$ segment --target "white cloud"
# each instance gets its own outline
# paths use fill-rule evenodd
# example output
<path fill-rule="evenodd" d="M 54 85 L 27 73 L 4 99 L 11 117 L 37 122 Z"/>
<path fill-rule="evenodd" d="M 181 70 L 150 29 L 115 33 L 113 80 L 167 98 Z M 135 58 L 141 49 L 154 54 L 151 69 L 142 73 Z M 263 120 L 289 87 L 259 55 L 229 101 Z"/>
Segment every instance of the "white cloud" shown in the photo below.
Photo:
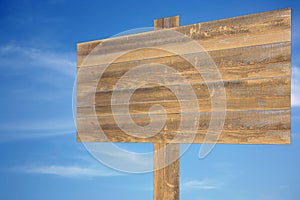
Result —
<path fill-rule="evenodd" d="M 64 119 L 56 119 L 54 120 L 49 120 L 29 121 L 13 122 L 1 123 L 0 126 L 0 142 L 8 142 L 17 140 L 32 139 L 38 139 L 51 137 L 56 136 L 60 136 L 70 134 L 74 134 L 75 137 L 75 125 L 71 118 L 70 120 Z"/>
<path fill-rule="evenodd" d="M 7 78 L 6 86 L 1 88 L 8 94 L 2 99 L 5 100 L 17 96 L 22 100 L 29 101 L 27 100 L 37 101 L 58 102 L 65 101 L 64 98 L 70 99 L 70 95 L 72 94 L 72 88 L 74 85 L 76 67 L 75 58 L 75 53 L 67 52 L 62 52 L 32 47 L 26 47 L 15 44 L 9 44 L 0 46 L 0 67 L 2 74 L 0 75 Z"/>
<path fill-rule="evenodd" d="M 56 131 L 54 132 L 48 132 L 30 133 L 1 133 L 0 136 L 0 142 L 10 142 L 19 140 L 34 139 L 39 139 L 51 137 L 58 136 L 69 135 L 73 134 L 74 136 L 75 134 L 74 130 L 73 132 L 60 131 Z"/>
<path fill-rule="evenodd" d="M 14 121 L 12 124 L 12 122 L 6 123 L 1 123 L 0 126 L 0 130 L 3 131 L 31 131 L 29 132 L 36 131 L 55 130 L 69 129 L 73 130 L 75 126 L 74 122 L 71 117 L 71 119 L 55 119 L 49 120 L 51 119 L 45 120 L 36 120 L 30 121 L 26 120 L 18 122 Z"/>
<path fill-rule="evenodd" d="M 33 67 L 44 68 L 58 72 L 68 76 L 74 76 L 76 67 L 75 61 L 72 59 L 76 57 L 71 53 L 60 53 L 42 50 L 37 48 L 32 48 L 19 46 L 14 44 L 10 44 L 5 46 L 0 46 L 0 56 L 1 66 L 10 67 L 20 67 L 25 68 Z"/>
<path fill-rule="evenodd" d="M 116 176 L 123 175 L 123 174 L 107 169 L 100 169 L 99 167 L 93 166 L 84 167 L 75 165 L 66 166 L 58 165 L 45 165 L 43 166 L 29 166 L 20 168 L 16 168 L 16 170 L 24 173 L 48 175 L 54 175 L 64 177 L 76 178 L 99 177 L 112 176 Z"/>
<path fill-rule="evenodd" d="M 72 92 L 73 80 L 75 76 L 76 65 L 73 53 L 49 51 L 33 47 L 26 47 L 15 44 L 0 46 L 0 68 L 4 70 L 2 76 L 17 76 L 7 78 L 8 81 L 6 86 L 2 88 L 6 93 L 2 100 L 4 106 L 11 107 L 16 110 L 20 110 L 24 107 L 28 110 L 33 107 L 32 112 L 38 109 L 38 105 L 45 101 L 52 103 L 57 103 L 52 105 L 63 106 L 63 102 L 70 101 Z M 75 126 L 72 117 L 69 112 L 67 119 L 44 119 L 45 115 L 41 116 L 35 120 L 22 119 L 16 114 L 14 120 L 6 122 L 2 120 L 0 123 L 0 142 L 8 142 L 17 140 L 46 138 L 56 136 L 71 134 L 75 135 Z M 53 111 L 48 109 L 47 106 L 42 108 L 47 113 L 54 115 Z M 16 97 L 21 104 L 14 105 L 14 101 Z M 67 113 L 61 113 L 58 115 L 62 116 Z M 28 115 L 30 118 L 30 111 Z"/>
<path fill-rule="evenodd" d="M 205 179 L 203 180 L 194 180 L 185 182 L 181 185 L 184 190 L 211 190 L 218 189 L 220 188 L 222 184 L 212 180 Z"/>
<path fill-rule="evenodd" d="M 113 143 L 92 143 L 86 142 L 88 143 L 83 143 L 85 147 L 92 156 L 99 161 L 109 167 L 119 171 L 133 173 L 138 173 L 153 172 L 153 153 L 152 151 L 144 153 L 140 153 L 128 150 L 128 148 L 120 147 Z"/>
<path fill-rule="evenodd" d="M 291 88 L 292 86 L 291 91 L 292 89 L 291 94 L 291 102 L 292 106 L 300 106 L 300 69 L 297 67 L 293 67 L 292 72 L 292 79 Z"/>

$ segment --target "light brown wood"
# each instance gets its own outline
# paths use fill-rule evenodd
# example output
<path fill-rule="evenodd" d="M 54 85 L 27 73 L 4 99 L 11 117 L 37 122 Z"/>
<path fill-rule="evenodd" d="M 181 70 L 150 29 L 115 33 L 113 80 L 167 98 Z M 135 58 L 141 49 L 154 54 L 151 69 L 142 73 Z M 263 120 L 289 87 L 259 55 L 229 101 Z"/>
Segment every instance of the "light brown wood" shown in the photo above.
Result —
<path fill-rule="evenodd" d="M 179 177 L 180 172 L 179 171 L 180 166 L 179 163 L 179 144 L 171 144 L 165 145 L 167 144 L 154 143 L 154 165 L 155 169 L 159 169 L 154 171 L 154 200 L 179 200 L 179 188 L 180 184 Z M 169 166 L 169 161 L 171 163 Z M 175 160 L 175 162 L 171 161 Z"/>
<path fill-rule="evenodd" d="M 290 76 L 290 42 L 286 42 L 284 43 L 279 43 L 230 49 L 208 52 L 208 53 L 218 69 L 223 80 L 227 81 L 232 80 L 238 80 L 256 78 L 262 78 L 280 76 Z M 94 92 L 94 90 L 112 90 L 115 86 L 116 82 L 129 70 L 141 65 L 149 65 L 152 63 L 159 63 L 171 67 L 191 83 L 205 82 L 202 77 L 204 75 L 208 76 L 211 72 L 205 63 L 209 62 L 207 53 L 203 53 L 203 56 L 200 56 L 200 65 L 203 70 L 200 72 L 193 66 L 183 58 L 177 55 L 175 56 L 147 59 L 138 61 L 118 62 L 112 63 L 107 69 L 105 65 L 94 66 L 82 68 L 78 71 L 77 88 L 78 93 L 83 92 Z M 152 74 L 152 76 L 160 77 L 165 80 L 165 85 L 178 84 L 178 81 L 171 79 L 175 74 L 169 71 L 164 72 L 166 73 Z M 141 51 L 146 55 L 145 50 L 138 50 L 128 54 L 133 56 Z M 135 82 L 132 86 L 128 85 L 127 88 L 133 88 L 136 84 Z M 163 50 L 156 50 L 158 55 Z M 212 77 L 212 82 L 214 77 Z"/>
<path fill-rule="evenodd" d="M 92 116 L 102 116 L 112 114 L 111 109 L 112 105 L 116 108 L 119 107 L 114 114 L 120 114 L 124 113 L 124 105 L 128 105 L 125 107 L 130 107 L 130 113 L 136 113 L 143 114 L 147 113 L 151 105 L 156 104 L 165 105 L 168 113 L 178 112 L 180 108 L 179 102 L 186 102 L 188 108 L 190 108 L 189 112 L 202 111 L 213 111 L 211 105 L 212 97 L 218 98 L 219 92 L 224 86 L 226 94 L 226 102 L 227 110 L 275 110 L 286 109 L 290 107 L 290 79 L 287 75 L 283 77 L 278 77 L 263 79 L 237 80 L 235 81 L 206 83 L 199 83 L 190 85 L 197 100 L 198 98 L 199 109 L 195 109 L 191 101 L 195 101 L 194 96 L 191 96 L 189 91 L 180 90 L 180 88 L 186 88 L 183 86 L 178 88 L 171 86 L 168 88 L 164 86 L 152 86 L 144 88 L 135 89 L 133 94 L 127 104 L 117 104 L 111 101 L 113 92 L 117 92 L 118 97 L 126 97 L 133 91 L 130 89 L 126 89 L 111 91 L 101 91 L 94 93 L 79 93 L 77 97 L 77 102 L 78 108 L 77 113 L 77 117 Z M 82 113 L 82 107 L 94 107 L 95 104 L 97 113 Z M 180 91 L 184 95 L 184 99 L 178 100 L 171 90 L 171 89 Z M 212 87 L 215 86 L 215 90 L 210 93 L 207 87 Z M 219 84 L 222 88 L 216 88 Z M 159 109 L 157 113 L 162 113 Z M 190 106 L 188 102 L 191 102 Z"/>
<path fill-rule="evenodd" d="M 117 124 L 113 116 L 99 117 L 78 118 L 77 121 L 78 139 L 81 141 L 90 142 L 144 142 L 177 143 L 192 143 L 203 143 L 209 127 L 211 113 L 200 113 L 199 127 L 196 130 L 195 138 L 194 139 L 192 133 L 194 133 L 193 127 L 189 127 L 183 126 L 181 131 L 179 128 L 182 116 L 185 121 L 194 122 L 198 115 L 194 113 L 168 114 L 166 122 L 162 129 L 155 135 L 149 132 L 140 132 L 137 136 L 129 134 L 136 134 L 134 130 L 125 132 L 119 128 L 122 127 L 130 127 L 131 123 L 127 120 L 129 116 L 124 115 L 118 116 L 120 119 L 120 124 Z M 227 111 L 225 123 L 217 143 L 236 144 L 288 144 L 290 141 L 289 130 L 290 132 L 290 110 L 281 110 L 277 111 Z M 149 115 L 132 114 L 131 116 L 137 125 L 144 126 L 150 123 L 150 119 Z M 160 121 L 163 117 L 160 115 L 151 115 L 153 126 L 158 125 Z M 99 130 L 99 125 L 105 134 L 107 138 L 102 137 Z"/>
<path fill-rule="evenodd" d="M 77 118 L 78 140 L 86 142 L 103 142 L 107 141 L 122 142 L 144 142 L 173 143 L 189 142 L 191 134 L 189 127 L 179 133 L 179 137 L 175 138 L 181 115 L 195 122 L 194 113 L 198 113 L 202 118 L 194 123 L 199 123 L 199 127 L 196 131 L 194 143 L 203 143 L 207 132 L 210 118 L 214 112 L 220 112 L 222 107 L 217 107 L 225 102 L 220 97 L 223 83 L 226 96 L 226 109 L 227 113 L 224 128 L 217 143 L 252 144 L 285 144 L 290 142 L 290 98 L 291 17 L 290 8 L 269 12 L 178 27 L 169 28 L 191 37 L 204 47 L 203 51 L 195 52 L 188 48 L 183 51 L 186 57 L 192 57 L 198 53 L 199 59 L 194 62 L 200 63 L 204 70 L 200 73 L 180 55 L 157 48 L 176 44 L 184 46 L 189 41 L 178 37 L 165 37 L 164 31 L 160 30 L 121 37 L 78 44 L 77 87 Z M 145 139 L 144 136 L 151 133 L 141 133 L 141 138 L 129 135 L 119 128 L 113 115 L 119 115 L 124 126 L 130 126 L 127 116 L 129 113 L 137 125 L 144 126 L 150 123 L 149 113 L 152 117 L 152 123 L 158 123 L 165 110 L 167 115 L 166 124 L 155 136 Z M 166 70 L 162 72 L 149 71 L 145 73 L 145 80 L 139 79 L 139 83 L 146 83 L 137 89 L 135 78 L 130 79 L 122 85 L 121 89 L 116 87 L 116 83 L 130 70 L 141 65 L 151 65 L 151 63 L 159 63 L 170 67 L 175 70 Z M 210 75 L 211 68 L 206 67 L 210 60 L 207 55 L 213 59 L 223 81 Z M 156 26 L 162 26 L 168 23 L 167 27 L 179 24 L 179 19 L 171 18 L 167 20 L 155 20 Z M 190 95 L 190 91 L 186 90 L 185 83 L 173 77 L 179 74 L 186 79 L 192 88 L 196 96 Z M 118 98 L 123 99 L 133 92 L 127 103 L 117 103 L 111 99 L 113 92 L 118 93 Z M 148 82 L 147 73 L 158 79 L 164 81 L 162 85 Z M 184 98 L 179 101 L 169 87 L 183 94 Z M 124 53 L 108 66 L 107 62 L 118 53 Z M 99 133 L 98 122 L 108 138 L 103 138 Z M 149 110 L 154 104 L 160 104 L 164 110 L 159 107 Z M 216 106 L 212 110 L 212 100 L 214 96 Z M 91 57 L 84 61 L 85 57 L 93 50 Z M 182 111 L 180 102 L 186 106 Z M 144 45 L 148 48 L 135 49 Z M 208 77 L 209 81 L 205 83 L 204 77 Z M 101 44 L 102 48 L 97 48 L 97 44 Z M 199 108 L 195 107 L 195 102 L 199 104 Z M 208 88 L 214 88 L 210 93 Z"/>
<path fill-rule="evenodd" d="M 180 144 L 155 143 L 154 144 L 154 200 L 179 200 L 179 188 L 180 184 L 179 179 L 180 175 L 179 168 L 180 164 L 179 160 L 180 154 Z M 162 29 L 175 27 L 179 27 L 179 16 L 172 16 L 174 17 L 163 18 L 154 20 L 154 29 Z"/>
<path fill-rule="evenodd" d="M 173 17 L 168 17 L 156 19 L 154 21 L 154 29 L 161 29 L 168 28 L 179 27 L 180 21 L 178 20 L 180 20 L 179 16 L 171 16 Z"/>
<path fill-rule="evenodd" d="M 291 18 L 290 20 L 291 13 L 290 9 L 283 9 L 274 11 L 220 20 L 172 28 L 172 30 L 179 32 L 197 41 L 201 44 L 205 51 L 219 50 L 224 49 L 275 43 L 291 41 Z M 173 37 L 167 37 L 169 36 L 168 32 L 160 31 L 154 31 L 115 38 L 84 43 L 77 44 L 77 66 L 82 67 L 107 63 L 116 53 L 122 52 L 126 52 L 147 46 L 157 48 L 165 46 L 163 45 L 179 44 L 184 47 L 186 42 L 191 41 L 188 39 L 184 39 L 176 35 Z M 149 58 L 170 56 L 175 54 L 166 51 L 164 54 L 146 54 L 148 55 L 139 54 L 134 57 L 132 56 L 124 56 L 118 61 L 121 62 L 135 60 L 140 60 Z M 94 50 L 88 61 L 83 62 L 85 58 L 92 50 Z M 192 53 L 189 49 L 185 49 L 186 53 Z M 98 44 L 102 44 L 100 48 L 95 48 Z"/>
<path fill-rule="evenodd" d="M 77 141 L 84 142 L 154 142 L 154 200 L 179 200 L 179 166 L 180 148 L 179 143 L 213 143 L 236 144 L 290 144 L 290 117 L 291 83 L 290 79 L 291 59 L 291 9 L 283 9 L 274 11 L 183 26 L 179 27 L 179 16 L 158 19 L 154 20 L 154 31 L 107 39 L 81 43 L 77 45 Z M 130 76 L 126 73 L 140 66 L 150 67 L 140 75 Z M 170 67 L 163 70 L 153 70 L 153 63 Z M 191 47 L 191 39 L 201 46 L 196 50 Z M 220 135 L 218 130 L 225 114 L 225 120 Z M 123 78 L 127 80 L 118 88 L 118 81 Z M 181 100 L 176 96 L 176 92 L 181 94 Z M 224 90 L 226 97 L 226 103 L 222 95 Z M 117 99 L 112 99 L 114 94 L 118 94 Z M 199 72 L 194 66 L 201 66 Z M 216 68 L 211 67 L 212 59 Z M 216 76 L 215 71 L 218 71 L 220 76 Z M 213 117 L 215 124 L 210 124 Z M 159 85 L 156 80 L 160 81 Z"/>

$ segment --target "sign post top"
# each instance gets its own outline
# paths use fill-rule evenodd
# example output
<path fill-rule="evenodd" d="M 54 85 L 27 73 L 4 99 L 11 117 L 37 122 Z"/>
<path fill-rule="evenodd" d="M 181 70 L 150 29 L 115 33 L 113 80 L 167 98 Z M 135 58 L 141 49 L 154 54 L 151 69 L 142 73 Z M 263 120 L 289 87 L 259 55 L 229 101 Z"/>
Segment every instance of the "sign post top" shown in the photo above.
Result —
<path fill-rule="evenodd" d="M 180 24 L 180 18 L 177 14 L 177 16 L 173 16 L 164 18 L 155 19 L 154 22 L 154 28 L 156 29 L 165 28 L 169 28 L 178 27 Z"/>

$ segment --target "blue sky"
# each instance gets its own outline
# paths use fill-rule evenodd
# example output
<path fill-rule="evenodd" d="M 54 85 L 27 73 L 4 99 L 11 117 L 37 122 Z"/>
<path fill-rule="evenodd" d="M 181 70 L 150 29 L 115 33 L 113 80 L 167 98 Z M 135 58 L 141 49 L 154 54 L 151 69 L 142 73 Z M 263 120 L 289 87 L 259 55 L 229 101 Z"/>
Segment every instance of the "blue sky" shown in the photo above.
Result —
<path fill-rule="evenodd" d="M 181 199 L 196 200 L 226 199 L 239 200 L 257 199 L 262 200 L 298 200 L 300 196 L 300 135 L 300 126 L 298 122 L 300 118 L 300 59 L 299 55 L 300 51 L 300 3 L 292 0 L 262 1 L 257 0 L 236 2 L 215 0 L 209 1 L 127 1 L 77 1 L 55 0 L 36 1 L 30 0 L 1 0 L 0 5 L 0 90 L 1 94 L 0 105 L 0 199 L 18 200 L 87 199 L 91 200 L 108 199 L 153 199 L 153 174 L 129 174 L 118 172 L 99 163 L 87 152 L 82 144 L 75 141 L 75 127 L 72 114 L 72 96 L 75 74 L 76 43 L 90 40 L 106 38 L 130 29 L 152 26 L 154 18 L 176 15 L 180 15 L 182 25 L 219 19 L 289 7 L 292 7 L 293 27 L 292 62 L 293 70 L 292 93 L 293 97 L 292 116 L 292 145 L 217 145 L 209 156 L 201 160 L 198 157 L 200 145 L 192 145 L 181 159 Z M 122 146 L 132 151 L 145 152 L 152 149 L 152 144 L 131 144 Z"/>

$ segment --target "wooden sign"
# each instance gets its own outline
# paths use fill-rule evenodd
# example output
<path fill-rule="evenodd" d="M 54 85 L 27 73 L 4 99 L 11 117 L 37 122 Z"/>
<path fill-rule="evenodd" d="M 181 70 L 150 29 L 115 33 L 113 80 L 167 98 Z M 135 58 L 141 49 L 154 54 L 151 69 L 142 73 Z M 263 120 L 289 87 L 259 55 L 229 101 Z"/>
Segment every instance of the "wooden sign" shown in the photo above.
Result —
<path fill-rule="evenodd" d="M 179 26 L 179 16 L 154 20 L 154 31 L 82 43 L 77 44 L 77 142 L 154 142 L 154 200 L 179 200 L 179 143 L 216 143 L 239 144 L 290 144 L 290 106 L 291 88 L 290 84 L 291 56 L 291 9 L 284 9 L 269 12 L 183 26 Z"/>
<path fill-rule="evenodd" d="M 175 42 L 185 45 L 184 41 L 175 41 L 179 38 L 161 38 L 162 30 L 158 30 L 149 32 L 108 39 L 82 43 L 77 44 L 77 59 L 77 135 L 78 141 L 87 142 L 142 142 L 183 143 L 189 141 L 190 133 L 189 127 L 183 127 L 177 132 L 182 118 L 187 121 L 194 121 L 197 111 L 200 117 L 193 143 L 203 143 L 209 126 L 213 110 L 211 101 L 212 95 L 218 95 L 216 90 L 215 94 L 209 91 L 209 85 L 214 85 L 214 79 L 205 82 L 202 75 L 188 62 L 181 56 L 161 49 L 161 47 L 174 45 Z M 214 62 L 221 76 L 226 95 L 226 115 L 223 128 L 216 143 L 277 144 L 285 144 L 290 142 L 290 86 L 291 20 L 290 9 L 275 11 L 172 28 L 171 29 L 187 36 L 198 42 L 206 52 L 200 59 L 204 67 L 208 61 L 208 54 Z M 134 80 L 117 90 L 116 83 L 129 71 L 141 65 L 150 65 L 154 63 L 158 63 L 169 66 L 186 80 L 167 80 L 164 85 L 147 82 L 141 85 Z M 166 115 L 165 124 L 158 133 L 152 136 L 145 131 L 135 132 L 129 128 L 126 132 L 122 127 L 131 126 L 132 121 L 128 121 L 128 114 L 137 126 L 145 126 L 150 123 L 158 124 L 164 111 Z M 168 86 L 180 87 L 188 82 L 196 95 L 184 98 L 186 104 L 185 111 L 181 112 L 180 102 Z M 112 95 L 115 91 L 121 99 L 133 94 L 126 106 L 121 100 L 112 102 Z M 170 72 L 153 72 L 156 77 L 165 80 L 172 76 L 174 72 L 170 70 Z M 120 56 L 108 64 L 109 58 L 121 52 Z M 148 111 L 151 106 L 161 104 L 164 109 L 158 107 Z M 149 68 L 145 75 L 145 79 L 154 71 Z M 147 44 L 147 48 L 139 49 L 140 44 Z M 187 49 L 188 55 L 196 54 L 192 50 Z M 195 97 L 199 106 L 195 111 Z M 98 132 L 104 131 L 105 137 Z M 157 26 L 164 23 L 157 21 Z M 174 140 L 174 135 L 178 136 Z"/>

